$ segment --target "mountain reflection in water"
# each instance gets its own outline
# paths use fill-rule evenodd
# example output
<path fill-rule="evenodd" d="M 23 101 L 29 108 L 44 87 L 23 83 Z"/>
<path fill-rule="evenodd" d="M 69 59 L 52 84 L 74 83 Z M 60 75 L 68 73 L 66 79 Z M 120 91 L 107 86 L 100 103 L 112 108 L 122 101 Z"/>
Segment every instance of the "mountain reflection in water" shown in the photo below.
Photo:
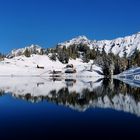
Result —
<path fill-rule="evenodd" d="M 9 78 L 4 77 L 0 79 L 0 90 L 1 96 L 3 96 L 7 94 L 11 94 L 14 97 L 19 99 L 26 100 L 30 102 L 35 103 L 46 101 L 56 104 L 65 106 L 75 110 L 83 112 L 91 108 L 105 108 L 103 109 L 109 108 L 120 111 L 128 112 L 137 115 L 135 116 L 140 116 L 140 88 L 134 86 L 132 87 L 125 83 L 118 80 L 96 79 L 87 78 L 83 79 L 78 78 L 76 79 L 65 79 L 53 78 L 49 79 L 41 78 L 32 78 L 15 77 Z"/>

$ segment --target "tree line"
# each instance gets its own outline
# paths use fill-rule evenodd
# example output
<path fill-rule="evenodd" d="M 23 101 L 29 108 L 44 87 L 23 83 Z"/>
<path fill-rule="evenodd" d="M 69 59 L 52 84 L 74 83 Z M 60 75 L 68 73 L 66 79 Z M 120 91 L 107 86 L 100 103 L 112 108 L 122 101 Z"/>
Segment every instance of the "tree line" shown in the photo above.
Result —
<path fill-rule="evenodd" d="M 131 57 L 127 57 L 125 53 L 123 57 L 121 57 L 118 55 L 114 55 L 113 53 L 109 53 L 107 54 L 104 47 L 100 51 L 98 47 L 96 47 L 96 46 L 91 49 L 87 44 L 82 44 L 82 43 L 80 44 L 74 44 L 67 47 L 65 46 L 61 46 L 57 45 L 57 46 L 53 48 L 41 49 L 38 53 L 35 49 L 33 50 L 32 51 L 27 48 L 25 50 L 23 54 L 24 55 L 27 57 L 30 57 L 32 53 L 33 54 L 45 55 L 49 55 L 50 59 L 54 61 L 58 60 L 57 59 L 61 62 L 66 64 L 67 63 L 69 62 L 69 59 L 73 59 L 80 58 L 82 59 L 84 63 L 88 63 L 91 60 L 95 60 L 93 61 L 94 63 L 92 64 L 95 64 L 101 67 L 105 76 L 110 77 L 112 73 L 114 74 L 118 74 L 130 68 L 135 66 L 139 66 L 140 68 L 140 51 L 136 49 Z M 0 53 L 0 60 L 3 60 L 5 57 L 6 56 Z"/>
<path fill-rule="evenodd" d="M 110 77 L 111 75 L 111 73 L 116 74 L 118 74 L 132 67 L 139 66 L 140 66 L 140 51 L 136 49 L 133 54 L 132 56 L 128 57 L 127 56 L 125 52 L 123 57 L 118 56 L 120 55 L 115 55 L 112 53 L 111 52 L 107 54 L 104 47 L 100 51 L 97 46 L 91 49 L 87 44 L 74 44 L 67 47 L 65 46 L 61 46 L 57 45 L 56 47 L 52 49 L 48 49 L 48 53 L 52 53 L 51 58 L 51 59 L 55 61 L 57 58 L 63 63 L 68 63 L 70 58 L 74 59 L 79 58 L 80 58 L 86 63 L 90 61 L 90 60 L 94 60 L 94 63 L 92 64 L 95 64 L 101 67 L 104 75 Z"/>

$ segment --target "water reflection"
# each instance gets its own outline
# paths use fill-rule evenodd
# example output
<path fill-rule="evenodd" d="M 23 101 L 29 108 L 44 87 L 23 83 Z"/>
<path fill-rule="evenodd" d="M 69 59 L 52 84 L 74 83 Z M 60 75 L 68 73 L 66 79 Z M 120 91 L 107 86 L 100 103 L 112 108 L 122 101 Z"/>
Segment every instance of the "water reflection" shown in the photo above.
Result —
<path fill-rule="evenodd" d="M 19 77 L 8 78 L 4 77 L 0 79 L 0 96 L 3 96 L 7 94 L 11 94 L 13 97 L 31 102 L 35 103 L 45 101 L 52 102 L 59 105 L 63 105 L 72 109 L 79 111 L 83 111 L 83 112 L 90 108 L 110 108 L 116 110 L 127 112 L 140 116 L 140 89 L 136 86 L 130 86 L 130 85 L 118 80 L 98 79 L 89 79 L 91 78 L 83 79 L 78 78 L 76 79 L 66 79 L 54 78 L 48 79 L 36 77 L 37 78 L 25 77 L 27 78 Z"/>

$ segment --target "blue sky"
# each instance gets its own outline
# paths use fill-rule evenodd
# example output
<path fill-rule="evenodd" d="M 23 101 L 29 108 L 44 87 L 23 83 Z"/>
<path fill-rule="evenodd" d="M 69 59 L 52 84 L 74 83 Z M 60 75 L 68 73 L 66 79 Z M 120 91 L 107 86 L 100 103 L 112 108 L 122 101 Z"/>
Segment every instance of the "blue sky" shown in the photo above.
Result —
<path fill-rule="evenodd" d="M 77 36 L 82 35 L 86 35 L 90 39 L 112 39 L 121 36 L 132 34 L 140 31 L 140 0 L 0 0 L 0 52 L 6 53 L 15 48 L 20 48 L 32 44 L 37 44 L 43 47 L 52 47 L 59 42 L 65 41 Z"/>

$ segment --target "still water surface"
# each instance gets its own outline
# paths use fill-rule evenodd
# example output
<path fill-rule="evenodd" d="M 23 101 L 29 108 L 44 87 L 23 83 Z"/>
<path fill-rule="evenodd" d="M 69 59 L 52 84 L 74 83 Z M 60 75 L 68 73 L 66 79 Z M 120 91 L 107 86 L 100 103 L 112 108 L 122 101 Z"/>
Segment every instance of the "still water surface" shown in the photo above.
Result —
<path fill-rule="evenodd" d="M 0 81 L 0 136 L 3 140 L 5 138 L 14 139 L 73 139 L 106 138 L 104 139 L 124 138 L 139 139 L 140 123 L 140 90 L 139 85 L 133 84 L 133 86 L 120 81 L 116 80 L 93 79 L 89 78 L 85 79 L 62 79 L 30 78 L 12 77 L 14 78 L 3 77 Z"/>

